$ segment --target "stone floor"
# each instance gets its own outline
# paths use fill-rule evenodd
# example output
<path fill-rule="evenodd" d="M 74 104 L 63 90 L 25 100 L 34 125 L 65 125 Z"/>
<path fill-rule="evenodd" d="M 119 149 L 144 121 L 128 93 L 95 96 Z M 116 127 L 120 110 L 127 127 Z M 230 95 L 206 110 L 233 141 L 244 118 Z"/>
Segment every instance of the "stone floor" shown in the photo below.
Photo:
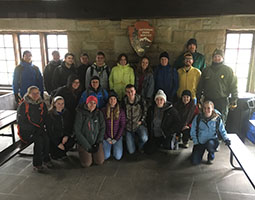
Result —
<path fill-rule="evenodd" d="M 229 150 L 222 143 L 213 165 L 208 165 L 204 163 L 198 166 L 191 166 L 189 159 L 192 147 L 169 152 L 159 152 L 151 156 L 143 154 L 128 155 L 126 153 L 121 161 L 116 161 L 113 159 L 108 160 L 101 166 L 93 166 L 85 169 L 80 167 L 77 152 L 70 152 L 68 158 L 63 161 L 54 161 L 55 169 L 47 170 L 45 174 L 40 174 L 33 171 L 31 163 L 32 157 L 15 157 L 0 168 L 0 199 L 3 200 L 75 200 L 110 199 L 147 200 L 154 199 L 159 200 L 163 199 L 180 200 L 255 200 L 255 191 L 242 171 L 232 169 L 229 162 Z M 255 147 L 250 144 L 249 147 L 253 152 Z M 33 147 L 31 147 L 25 151 L 31 152 Z"/>

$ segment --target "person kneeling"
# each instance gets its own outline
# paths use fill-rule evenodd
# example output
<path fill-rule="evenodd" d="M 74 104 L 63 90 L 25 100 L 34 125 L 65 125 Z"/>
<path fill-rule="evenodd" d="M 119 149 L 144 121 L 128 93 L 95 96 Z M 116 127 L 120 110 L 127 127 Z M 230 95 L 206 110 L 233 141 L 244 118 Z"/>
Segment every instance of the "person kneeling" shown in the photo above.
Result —
<path fill-rule="evenodd" d="M 74 132 L 77 138 L 78 148 L 79 155 L 81 164 L 84 167 L 88 167 L 92 165 L 92 158 L 95 164 L 103 164 L 104 160 L 104 155 L 102 142 L 104 137 L 105 129 L 105 122 L 103 114 L 100 110 L 96 109 L 98 99 L 94 96 L 89 96 L 86 100 L 86 104 L 81 105 L 77 108 L 77 112 L 74 125 Z"/>
<path fill-rule="evenodd" d="M 225 129 L 224 124 L 219 114 L 214 110 L 214 106 L 213 102 L 209 101 L 205 101 L 203 105 L 203 113 L 196 116 L 192 122 L 191 131 L 190 133 L 194 144 L 192 154 L 192 164 L 196 165 L 201 163 L 205 150 L 209 151 L 208 152 L 207 159 L 207 163 L 210 164 L 215 157 L 215 153 L 218 146 L 219 145 L 218 134 L 219 133 L 223 139 L 226 145 L 230 145 L 230 141 L 227 136 L 227 133 Z"/>

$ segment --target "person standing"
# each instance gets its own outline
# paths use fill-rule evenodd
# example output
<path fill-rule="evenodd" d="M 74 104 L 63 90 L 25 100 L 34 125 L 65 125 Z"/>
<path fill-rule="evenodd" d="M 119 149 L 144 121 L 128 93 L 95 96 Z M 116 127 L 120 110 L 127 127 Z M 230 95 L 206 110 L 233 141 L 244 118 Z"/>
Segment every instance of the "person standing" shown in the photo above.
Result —
<path fill-rule="evenodd" d="M 23 52 L 23 57 L 19 65 L 15 67 L 13 81 L 12 87 L 13 85 L 13 94 L 14 92 L 16 102 L 19 103 L 20 101 L 26 93 L 28 88 L 31 86 L 37 86 L 39 89 L 41 93 L 41 97 L 43 98 L 43 94 L 44 90 L 43 85 L 43 79 L 40 71 L 39 68 L 32 63 L 32 55 L 30 51 L 27 50 Z"/>
<path fill-rule="evenodd" d="M 58 51 L 53 51 L 52 54 L 53 59 L 47 64 L 45 68 L 43 74 L 44 84 L 45 88 L 49 95 L 50 95 L 53 90 L 54 86 L 52 84 L 53 74 L 56 68 L 61 65 L 60 55 Z"/>
<path fill-rule="evenodd" d="M 213 102 L 215 107 L 221 114 L 224 123 L 226 122 L 229 108 L 234 109 L 237 105 L 238 94 L 237 85 L 237 78 L 234 74 L 232 69 L 224 64 L 224 55 L 222 50 L 215 49 L 212 56 L 212 65 L 206 68 L 202 73 L 200 81 L 197 88 L 197 98 L 199 103 L 202 96 L 204 97 L 204 101 L 209 100 Z M 231 95 L 231 98 L 228 97 Z"/>
<path fill-rule="evenodd" d="M 82 53 L 80 57 L 80 59 L 81 65 L 78 67 L 77 72 L 79 77 L 81 89 L 83 92 L 85 89 L 85 82 L 86 72 L 89 66 L 90 66 L 89 61 L 89 57 L 87 53 Z"/>
<path fill-rule="evenodd" d="M 205 68 L 206 67 L 205 58 L 201 53 L 197 52 L 197 40 L 194 38 L 192 38 L 188 40 L 186 45 L 187 51 L 182 54 L 177 58 L 173 65 L 177 70 L 182 67 L 183 67 L 185 57 L 184 59 L 184 54 L 188 52 L 191 53 L 194 61 L 192 66 L 198 69 L 202 72 Z"/>

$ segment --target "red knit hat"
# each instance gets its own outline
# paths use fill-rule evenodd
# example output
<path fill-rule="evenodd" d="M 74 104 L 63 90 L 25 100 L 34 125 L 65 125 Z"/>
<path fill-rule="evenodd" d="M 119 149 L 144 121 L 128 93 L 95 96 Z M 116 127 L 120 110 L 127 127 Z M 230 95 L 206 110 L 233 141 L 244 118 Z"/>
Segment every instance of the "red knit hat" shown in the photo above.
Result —
<path fill-rule="evenodd" d="M 87 104 L 92 101 L 94 101 L 97 105 L 98 102 L 97 97 L 96 97 L 92 95 L 88 97 L 86 101 L 86 105 Z"/>

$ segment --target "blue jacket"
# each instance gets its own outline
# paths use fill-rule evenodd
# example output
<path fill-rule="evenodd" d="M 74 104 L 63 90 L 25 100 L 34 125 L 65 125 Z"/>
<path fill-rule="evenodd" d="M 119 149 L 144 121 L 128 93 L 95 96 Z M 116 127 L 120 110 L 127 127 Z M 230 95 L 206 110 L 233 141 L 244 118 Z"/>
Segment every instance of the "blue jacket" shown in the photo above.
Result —
<path fill-rule="evenodd" d="M 160 89 L 161 89 L 165 92 L 167 96 L 167 100 L 171 101 L 172 103 L 173 98 L 177 91 L 179 86 L 178 74 L 175 68 L 172 68 L 169 64 L 166 66 L 159 65 L 156 69 L 154 74 L 155 84 L 155 92 L 156 92 Z"/>
<path fill-rule="evenodd" d="M 216 126 L 217 118 L 220 117 L 217 113 L 216 116 L 206 122 L 205 118 L 202 115 L 201 117 L 199 125 L 198 134 L 198 138 L 196 134 L 197 120 L 198 115 L 193 119 L 190 134 L 193 141 L 194 145 L 199 144 L 204 144 L 209 140 L 218 138 L 216 131 Z M 222 119 L 220 119 L 219 128 L 219 130 L 218 130 L 222 137 L 224 141 L 228 139 L 226 130 L 225 129 Z"/>
<path fill-rule="evenodd" d="M 97 107 L 100 109 L 104 107 L 106 104 L 108 100 L 108 94 L 106 90 L 102 88 L 100 87 L 102 86 L 99 87 L 97 92 L 93 89 L 92 89 L 90 85 L 89 89 L 88 89 L 83 92 L 79 102 L 79 104 L 83 104 L 86 103 L 86 100 L 88 96 L 92 95 L 97 97 L 98 101 Z"/>
<path fill-rule="evenodd" d="M 13 84 L 13 90 L 14 94 L 16 94 L 20 93 L 20 95 L 22 98 L 27 91 L 27 89 L 31 86 L 37 86 L 39 89 L 41 93 L 42 98 L 43 96 L 43 91 L 44 93 L 43 84 L 43 79 L 40 71 L 39 68 L 31 63 L 28 63 L 22 60 L 20 64 L 20 65 L 17 66 L 14 71 Z"/>

